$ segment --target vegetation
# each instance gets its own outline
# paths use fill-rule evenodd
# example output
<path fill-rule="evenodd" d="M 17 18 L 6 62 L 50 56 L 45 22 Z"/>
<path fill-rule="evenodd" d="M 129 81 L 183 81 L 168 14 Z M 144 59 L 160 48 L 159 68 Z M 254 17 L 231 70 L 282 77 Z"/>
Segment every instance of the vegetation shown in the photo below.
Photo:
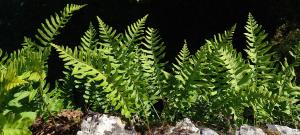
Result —
<path fill-rule="evenodd" d="M 47 118 L 57 112 L 64 108 L 61 96 L 61 91 L 58 87 L 50 91 L 49 86 L 46 82 L 46 78 L 48 67 L 46 63 L 51 49 L 48 44 L 52 41 L 55 36 L 59 34 L 59 30 L 66 24 L 73 12 L 83 7 L 84 6 L 72 5 L 67 5 L 64 10 L 54 16 L 51 16 L 50 20 L 46 19 L 46 24 L 42 24 L 42 30 L 38 29 L 39 34 L 35 37 L 41 42 L 38 43 L 29 38 L 25 37 L 22 49 L 16 51 L 10 54 L 7 54 L 0 50 L 0 116 L 0 134 L 7 135 L 24 135 L 31 134 L 30 130 L 28 129 L 34 121 L 37 115 Z M 45 44 L 45 48 L 41 46 Z"/>
<path fill-rule="evenodd" d="M 69 4 L 62 11 L 45 20 L 35 37 L 35 40 L 25 37 L 23 48 L 8 55 L 0 50 L 0 125 L 1 133 L 5 135 L 30 134 L 29 127 L 38 115 L 46 118 L 55 117 L 55 113 L 70 107 L 76 108 L 76 104 L 71 99 L 75 93 L 79 94 L 84 104 L 78 108 L 105 113 L 120 114 L 129 121 L 137 117 L 143 125 L 149 125 L 155 122 L 172 121 L 186 117 L 190 117 L 194 120 L 226 127 L 230 129 L 245 123 L 256 125 L 267 123 L 277 123 L 297 126 L 299 122 L 299 97 L 300 87 L 296 85 L 295 67 L 299 66 L 300 61 L 299 57 L 300 45 L 295 45 L 295 49 L 290 51 L 291 59 L 279 58 L 272 45 L 266 41 L 267 34 L 249 13 L 245 35 L 247 40 L 246 57 L 233 48 L 232 42 L 235 26 L 221 34 L 217 34 L 213 38 L 206 41 L 195 54 L 190 54 L 186 40 L 176 59 L 176 63 L 168 64 L 165 60 L 165 46 L 156 29 L 145 26 L 147 15 L 128 26 L 124 33 L 119 33 L 97 16 L 97 28 L 91 23 L 88 30 L 83 35 L 80 46 L 74 48 L 64 47 L 52 42 L 66 24 L 75 11 L 79 10 L 85 6 Z M 51 48 L 55 48 L 64 63 L 64 76 L 52 91 L 45 80 L 48 69 L 46 62 L 50 53 Z M 164 109 L 158 109 L 154 106 L 160 101 L 164 101 Z"/>

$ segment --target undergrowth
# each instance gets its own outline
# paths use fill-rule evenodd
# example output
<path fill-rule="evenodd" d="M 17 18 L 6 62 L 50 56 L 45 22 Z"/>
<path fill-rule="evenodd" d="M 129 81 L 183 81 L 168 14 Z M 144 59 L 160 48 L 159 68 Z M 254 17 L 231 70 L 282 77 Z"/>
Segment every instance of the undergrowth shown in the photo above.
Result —
<path fill-rule="evenodd" d="M 243 124 L 261 125 L 267 123 L 278 123 L 297 127 L 299 120 L 299 92 L 300 88 L 296 83 L 295 68 L 299 66 L 299 61 L 300 44 L 295 45 L 293 49 L 289 50 L 290 59 L 280 58 L 273 45 L 266 40 L 267 36 L 261 25 L 257 23 L 250 13 L 245 28 L 247 47 L 245 51 L 248 57 L 244 58 L 233 47 L 232 42 L 235 26 L 224 32 L 216 35 L 201 46 L 195 54 L 191 54 L 186 40 L 174 63 L 165 62 L 165 46 L 157 29 L 147 27 L 146 22 L 148 14 L 127 27 L 125 31 L 121 33 L 105 23 L 101 18 L 97 16 L 97 25 L 91 23 L 87 31 L 83 34 L 80 45 L 72 49 L 66 46 L 65 47 L 53 42 L 55 38 L 70 19 L 74 12 L 86 6 L 69 4 L 63 10 L 47 19 L 41 25 L 34 39 L 25 37 L 22 48 L 8 55 L 0 50 L 0 132 L 5 135 L 30 134 L 29 127 L 38 115 L 46 118 L 55 117 L 55 113 L 70 107 L 76 108 L 73 100 L 81 100 L 85 103 L 78 108 L 106 113 L 120 114 L 132 124 L 140 124 L 147 126 L 159 122 L 170 122 L 187 117 L 195 121 L 214 124 L 229 129 L 235 128 Z M 51 48 L 55 48 L 64 63 L 64 71 L 65 77 L 61 79 L 54 89 L 50 90 L 49 86 L 45 80 L 48 69 L 46 62 L 50 53 Z M 164 108 L 159 110 L 155 107 L 160 101 L 164 102 Z M 81 99 L 71 99 L 76 92 Z"/>

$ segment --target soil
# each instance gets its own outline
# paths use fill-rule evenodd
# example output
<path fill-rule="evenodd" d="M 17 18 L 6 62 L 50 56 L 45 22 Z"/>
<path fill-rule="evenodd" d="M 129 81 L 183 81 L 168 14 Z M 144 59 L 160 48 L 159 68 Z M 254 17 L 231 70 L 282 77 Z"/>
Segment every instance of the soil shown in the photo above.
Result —
<path fill-rule="evenodd" d="M 76 135 L 77 132 L 80 128 L 81 120 L 82 122 L 83 113 L 77 110 L 66 110 L 60 113 L 56 116 L 49 117 L 47 120 L 45 120 L 41 118 L 37 118 L 35 122 L 31 127 L 32 134 L 35 135 Z"/>

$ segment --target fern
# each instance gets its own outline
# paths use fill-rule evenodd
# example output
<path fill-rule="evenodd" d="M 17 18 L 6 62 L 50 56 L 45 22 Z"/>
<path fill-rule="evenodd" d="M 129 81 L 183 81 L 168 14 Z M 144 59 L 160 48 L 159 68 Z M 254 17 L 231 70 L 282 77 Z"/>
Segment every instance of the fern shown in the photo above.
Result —
<path fill-rule="evenodd" d="M 80 50 L 87 51 L 87 50 L 95 48 L 97 44 L 96 33 L 96 31 L 93 25 L 91 24 L 93 23 L 90 23 L 89 28 L 85 33 L 84 35 L 81 39 L 81 43 Z"/>
<path fill-rule="evenodd" d="M 243 95 L 243 92 L 249 85 L 251 81 L 251 74 L 249 66 L 245 62 L 242 58 L 241 54 L 239 54 L 233 49 L 232 44 L 232 38 L 235 27 L 233 27 L 230 31 L 226 31 L 222 34 L 217 35 L 211 40 L 207 40 L 206 46 L 207 50 L 205 59 L 206 67 L 204 66 L 200 70 L 202 73 L 202 80 L 206 80 L 206 83 L 210 84 L 209 88 L 201 87 L 203 92 L 201 93 L 206 93 L 208 99 L 206 102 L 203 98 L 203 103 L 209 102 L 207 103 L 212 105 L 207 107 L 211 109 L 205 113 L 212 113 L 216 120 L 220 119 L 220 122 L 227 124 L 231 124 L 231 121 L 235 122 L 240 119 L 241 113 L 245 103 L 241 100 L 238 95 Z M 217 113 L 219 109 L 223 110 L 221 119 L 218 113 Z M 233 116 L 233 118 L 229 117 Z"/>
<path fill-rule="evenodd" d="M 153 109 L 153 105 L 159 97 L 158 95 L 163 88 L 164 73 L 165 72 L 163 67 L 165 64 L 160 62 L 164 56 L 164 48 L 155 29 L 150 28 L 146 31 L 147 35 L 143 39 L 145 22 L 147 15 L 133 24 L 129 26 L 125 34 L 117 34 L 113 28 L 107 25 L 98 17 L 100 35 L 98 40 L 95 35 L 94 29 L 90 27 L 84 37 L 84 43 L 81 48 L 86 48 L 78 51 L 76 47 L 73 51 L 68 48 L 62 48 L 56 45 L 51 45 L 56 48 L 56 50 L 60 52 L 60 57 L 66 62 L 65 65 L 66 69 L 72 68 L 71 75 L 75 77 L 78 84 L 83 84 L 85 85 L 83 97 L 86 103 L 92 106 L 93 109 L 101 107 L 106 111 L 119 110 L 125 117 L 129 118 L 135 114 L 146 117 L 150 116 L 149 111 Z M 142 111 L 137 108 L 143 107 Z M 95 44 L 94 46 L 90 46 L 91 43 Z M 96 102 L 94 101 L 102 101 L 102 103 Z M 145 42 L 141 41 L 145 38 Z M 139 45 L 144 45 L 144 48 Z M 106 98 L 102 97 L 103 94 Z"/>
<path fill-rule="evenodd" d="M 125 37 L 125 44 L 129 47 L 129 51 L 133 50 L 132 49 L 137 47 L 134 43 L 140 40 L 141 40 L 145 23 L 148 16 L 148 15 L 145 16 L 136 22 L 128 26 L 127 27 L 127 32 L 126 30 L 124 35 Z"/>
<path fill-rule="evenodd" d="M 165 52 L 165 47 L 156 29 L 146 27 L 147 15 L 128 26 L 124 33 L 119 33 L 113 28 L 97 17 L 98 28 L 90 24 L 88 29 L 82 37 L 80 46 L 73 49 L 66 47 L 62 47 L 52 43 L 55 37 L 59 34 L 59 30 L 67 23 L 74 12 L 80 9 L 85 5 L 67 5 L 64 10 L 46 20 L 38 31 L 36 37 L 43 47 L 28 38 L 24 38 L 24 49 L 13 53 L 9 59 L 0 50 L 0 76 L 1 90 L 14 91 L 17 87 L 23 90 L 19 93 L 12 93 L 12 99 L 2 108 L 10 109 L 14 107 L 21 107 L 25 99 L 33 100 L 33 97 L 38 96 L 35 100 L 45 102 L 48 105 L 38 105 L 42 111 L 58 111 L 61 107 L 53 104 L 61 104 L 63 100 L 59 99 L 61 90 L 57 89 L 51 92 L 44 81 L 47 67 L 44 62 L 50 52 L 50 46 L 54 47 L 59 53 L 59 57 L 64 61 L 66 78 L 61 79 L 70 92 L 78 91 L 87 108 L 95 111 L 99 111 L 119 113 L 127 118 L 132 118 L 136 115 L 147 121 L 162 117 L 170 120 L 185 117 L 191 117 L 202 120 L 221 124 L 229 129 L 232 125 L 239 125 L 252 121 L 242 116 L 246 112 L 252 109 L 251 113 L 254 117 L 255 125 L 267 122 L 281 122 L 287 119 L 297 123 L 299 119 L 299 88 L 295 82 L 295 67 L 299 66 L 298 53 L 300 48 L 296 48 L 290 52 L 294 59 L 290 64 L 286 61 L 280 63 L 275 57 L 275 52 L 271 52 L 272 47 L 266 40 L 267 34 L 262 30 L 262 26 L 257 23 L 251 14 L 249 14 L 246 29 L 247 49 L 244 49 L 248 55 L 247 60 L 243 59 L 242 55 L 233 48 L 232 41 L 235 27 L 221 34 L 215 35 L 213 39 L 208 40 L 195 54 L 190 54 L 186 40 L 176 59 L 176 63 L 172 63 L 172 74 L 166 71 L 167 62 L 164 62 Z M 166 100 L 166 105 L 161 116 L 153 105 L 159 100 Z M 33 51 L 32 60 L 25 57 L 28 51 Z"/>
<path fill-rule="evenodd" d="M 195 102 L 195 99 L 192 97 L 197 93 L 192 93 L 196 91 L 189 89 L 189 88 L 191 84 L 189 82 L 190 76 L 192 75 L 189 69 L 190 63 L 190 53 L 187 46 L 187 42 L 185 41 L 184 40 L 184 45 L 177 58 L 176 57 L 177 64 L 173 64 L 174 79 L 175 82 L 173 83 L 176 84 L 170 88 L 175 90 L 173 91 L 171 91 L 169 98 L 170 106 L 174 106 L 177 109 L 181 110 L 185 110 L 185 108 L 189 108 L 191 105 L 191 103 Z M 178 101 L 180 102 L 175 102 Z"/>
<path fill-rule="evenodd" d="M 145 58 L 142 61 L 143 65 L 142 66 L 144 70 L 144 74 L 147 79 L 149 84 L 152 84 L 150 90 L 162 92 L 165 88 L 166 83 L 165 81 L 165 77 L 167 77 L 163 74 L 166 73 L 165 69 L 164 69 L 167 62 L 162 63 L 165 56 L 165 48 L 164 44 L 158 34 L 158 31 L 152 28 L 148 28 L 146 31 L 145 42 L 141 43 L 146 47 L 141 51 L 145 54 L 141 56 Z"/>
<path fill-rule="evenodd" d="M 293 49 L 292 48 L 290 52 L 289 50 L 289 53 L 292 57 L 293 58 L 293 62 L 292 65 L 296 67 L 299 67 L 300 61 L 300 55 L 299 57 L 300 51 L 300 41 Z"/>
<path fill-rule="evenodd" d="M 40 28 L 37 30 L 39 34 L 36 34 L 35 37 L 39 40 L 41 44 L 46 46 L 53 41 L 55 36 L 60 35 L 59 30 L 65 26 L 67 22 L 68 22 L 75 11 L 79 10 L 85 6 L 86 5 L 79 5 L 71 4 L 67 4 L 65 8 L 61 11 L 59 13 L 55 13 L 55 15 L 51 16 L 50 15 L 50 19 L 46 19 L 45 22 L 46 23 L 41 23 L 42 28 Z"/>
<path fill-rule="evenodd" d="M 158 117 L 159 118 L 160 118 L 157 113 L 157 110 L 153 107 L 155 106 L 152 105 L 156 103 L 158 99 L 162 99 L 161 94 L 166 91 L 165 90 L 167 86 L 167 74 L 168 74 L 165 70 L 165 66 L 168 62 L 163 62 L 163 60 L 165 56 L 165 47 L 163 42 L 162 42 L 157 30 L 152 28 L 147 28 L 146 33 L 145 37 L 144 35 L 145 41 L 142 43 L 145 47 L 141 49 L 143 54 L 141 54 L 141 58 L 143 75 L 143 79 L 145 79 L 149 85 L 146 85 L 144 89 L 146 89 L 150 97 L 152 98 L 150 103 L 146 104 L 143 105 L 143 109 L 146 110 L 145 113 L 149 112 L 147 113 L 149 114 L 145 114 L 146 118 L 150 116 L 150 110 L 154 110 L 154 111 Z M 147 102 L 149 101 L 145 101 L 143 102 Z"/>
<path fill-rule="evenodd" d="M 44 69 L 44 60 L 42 56 L 41 52 L 33 52 L 30 47 L 26 47 L 18 51 L 13 52 L 9 56 L 5 61 L 1 60 L 1 64 L 2 68 L 0 74 L 1 74 L 0 85 L 1 98 L 0 99 L 0 109 L 1 121 L 0 127 L 1 133 L 6 134 L 31 134 L 28 128 L 33 122 L 37 113 L 32 111 L 37 111 L 33 108 L 21 105 L 24 103 L 24 99 L 29 98 L 30 102 L 34 99 L 31 95 L 32 85 L 36 85 L 36 82 L 40 80 L 40 79 L 44 80 L 45 76 Z"/>
<path fill-rule="evenodd" d="M 258 24 L 256 22 L 251 14 L 249 14 L 247 24 L 245 27 L 247 31 L 247 33 L 245 33 L 247 40 L 247 48 L 249 48 L 245 50 L 251 63 L 251 66 L 254 72 L 254 78 L 253 78 L 255 81 L 257 86 L 261 86 L 264 84 L 266 85 L 270 83 L 269 81 L 275 76 L 272 72 L 273 71 L 272 67 L 274 67 L 274 61 L 272 61 L 272 55 L 274 55 L 275 54 L 270 52 L 272 46 L 265 41 L 267 34 L 262 30 L 262 26 Z M 268 86 L 263 86 L 266 87 L 270 87 Z"/>
<path fill-rule="evenodd" d="M 116 39 L 118 39 L 121 35 L 122 34 L 117 34 L 117 31 L 111 27 L 106 24 L 105 23 L 101 18 L 97 17 L 97 18 L 99 25 L 99 31 L 100 33 L 99 38 L 100 38 L 102 42 L 101 42 L 104 47 L 103 43 L 104 44 L 110 44 L 115 45 Z"/>
<path fill-rule="evenodd" d="M 46 87 L 46 80 L 45 80 L 48 68 L 46 64 L 50 51 L 50 47 L 42 47 L 34 41 L 26 37 L 24 39 L 23 48 L 13 52 L 8 55 L 3 53 L 0 48 L 0 122 L 0 130 L 1 134 L 31 134 L 28 128 L 32 124 L 35 119 L 36 115 L 43 116 L 45 117 L 51 115 L 55 112 L 59 112 L 62 108 L 62 101 L 59 90 L 56 89 L 50 92 L 49 87 Z M 42 28 L 38 29 L 38 33 L 36 37 L 43 45 L 47 45 L 59 34 L 59 30 L 65 25 L 70 18 L 73 12 L 83 7 L 78 5 L 67 5 L 65 9 L 58 14 L 56 14 L 49 19 L 46 19 L 46 23 L 42 23 Z"/>
<path fill-rule="evenodd" d="M 96 86 L 103 88 L 104 93 L 105 92 L 108 92 L 107 96 L 109 100 L 112 100 L 112 105 L 116 105 L 117 101 L 117 100 L 121 100 L 118 104 L 117 106 L 121 106 L 122 104 L 122 114 L 126 116 L 126 117 L 130 117 L 130 113 L 127 106 L 125 105 L 124 100 L 121 99 L 125 98 L 120 96 L 115 97 L 117 93 L 117 90 L 113 89 L 111 85 L 113 85 L 107 82 L 107 75 L 104 74 L 100 71 L 96 69 L 92 66 L 82 61 L 78 60 L 78 58 L 76 58 L 72 51 L 68 48 L 65 49 L 53 44 L 51 45 L 56 48 L 57 52 L 58 50 L 60 54 L 60 58 L 67 62 L 65 65 L 73 65 L 74 67 L 72 71 L 72 75 L 77 78 L 80 79 L 84 78 L 88 79 L 86 83 L 91 83 L 94 81 L 96 81 L 100 83 Z"/>
<path fill-rule="evenodd" d="M 249 84 L 250 80 L 252 74 L 251 74 L 249 66 L 246 64 L 241 55 L 241 53 L 237 53 L 232 46 L 232 40 L 231 38 L 233 34 L 235 27 L 234 27 L 228 32 L 225 31 L 224 36 L 221 35 L 220 34 L 218 40 L 215 36 L 214 42 L 212 42 L 208 41 L 208 45 L 212 46 L 213 50 L 210 56 L 211 56 L 213 65 L 217 66 L 219 64 L 223 67 L 226 72 L 224 75 L 225 76 L 227 80 L 225 82 L 229 85 L 229 89 L 236 90 L 238 90 L 237 91 L 242 89 Z"/>
<path fill-rule="evenodd" d="M 23 112 L 18 115 L 10 114 L 5 115 L 0 114 L 0 133 L 4 135 L 30 135 L 32 134 L 30 130 L 28 128 L 34 121 L 36 117 L 36 113 L 32 112 Z"/>

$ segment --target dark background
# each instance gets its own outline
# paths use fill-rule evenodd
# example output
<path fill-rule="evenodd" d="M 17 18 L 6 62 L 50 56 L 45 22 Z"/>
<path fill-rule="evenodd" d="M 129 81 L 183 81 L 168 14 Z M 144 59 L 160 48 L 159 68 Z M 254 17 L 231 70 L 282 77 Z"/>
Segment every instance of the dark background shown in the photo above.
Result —
<path fill-rule="evenodd" d="M 272 36 L 278 26 L 288 21 L 298 24 L 300 17 L 300 0 L 143 0 L 139 2 L 132 0 L 39 0 L 0 0 L 0 48 L 10 52 L 20 47 L 24 36 L 33 37 L 41 23 L 53 13 L 61 10 L 67 3 L 84 4 L 88 4 L 88 6 L 76 13 L 67 27 L 63 30 L 62 35 L 57 38 L 55 42 L 61 45 L 65 45 L 74 46 L 79 44 L 81 36 L 88 27 L 90 20 L 97 26 L 96 16 L 102 18 L 106 23 L 115 28 L 120 32 L 124 31 L 127 25 L 132 23 L 147 14 L 149 14 L 147 25 L 158 29 L 167 47 L 167 59 L 171 62 L 180 50 L 184 39 L 187 39 L 191 52 L 195 52 L 204 42 L 204 39 L 210 38 L 215 34 L 222 32 L 237 23 L 237 27 L 234 40 L 234 45 L 240 52 L 245 46 L 245 38 L 243 37 L 244 27 L 249 12 L 251 12 L 258 22 L 263 25 L 265 30 Z M 56 62 L 58 58 L 53 58 L 52 62 Z"/>

